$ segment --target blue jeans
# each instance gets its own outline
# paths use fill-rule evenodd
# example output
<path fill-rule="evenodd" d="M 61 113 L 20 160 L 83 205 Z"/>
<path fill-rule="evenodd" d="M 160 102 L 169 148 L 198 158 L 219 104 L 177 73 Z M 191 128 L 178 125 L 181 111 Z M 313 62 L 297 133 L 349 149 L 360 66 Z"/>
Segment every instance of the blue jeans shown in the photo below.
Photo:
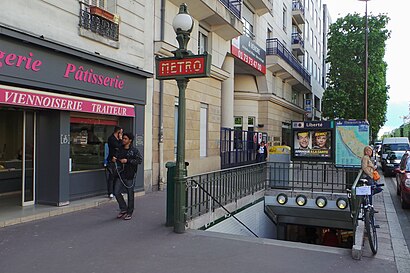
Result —
<path fill-rule="evenodd" d="M 132 215 L 134 208 L 134 192 L 133 179 L 123 179 L 122 181 L 117 177 L 114 184 L 114 194 L 119 206 L 121 212 L 127 212 L 127 214 Z M 128 204 L 125 201 L 121 193 L 125 190 L 126 191 Z M 123 184 L 123 181 L 126 186 L 126 188 Z"/>
<path fill-rule="evenodd" d="M 369 200 L 372 205 L 372 196 L 379 193 L 384 190 L 379 186 L 378 187 L 378 183 L 374 181 L 372 177 L 367 176 L 364 178 L 368 180 L 368 185 L 371 186 L 371 193 L 373 193 L 369 196 Z"/>

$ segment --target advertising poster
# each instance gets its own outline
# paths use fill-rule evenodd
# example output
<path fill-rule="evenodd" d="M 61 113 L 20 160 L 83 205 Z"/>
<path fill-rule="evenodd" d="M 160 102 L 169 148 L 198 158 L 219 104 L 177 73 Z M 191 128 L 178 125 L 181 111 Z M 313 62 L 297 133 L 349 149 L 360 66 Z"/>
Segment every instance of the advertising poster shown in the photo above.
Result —
<path fill-rule="evenodd" d="M 370 133 L 369 126 L 368 122 L 361 120 L 336 120 L 335 123 L 335 133 L 336 131 L 335 139 L 336 149 L 335 158 L 335 162 L 336 166 L 342 167 L 346 167 L 361 168 L 361 159 L 363 155 L 364 147 L 368 145 Z"/>
<path fill-rule="evenodd" d="M 301 122 L 292 122 L 293 143 L 292 152 L 292 160 L 302 160 L 333 161 L 334 147 L 333 122 L 329 121 L 301 121 Z"/>

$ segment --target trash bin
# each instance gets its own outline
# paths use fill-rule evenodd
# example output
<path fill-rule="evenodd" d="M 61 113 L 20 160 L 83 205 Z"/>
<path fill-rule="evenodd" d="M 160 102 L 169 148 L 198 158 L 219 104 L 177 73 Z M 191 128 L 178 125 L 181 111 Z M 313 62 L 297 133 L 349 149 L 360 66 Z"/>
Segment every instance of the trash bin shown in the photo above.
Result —
<path fill-rule="evenodd" d="M 175 181 L 176 173 L 177 169 L 176 162 L 168 162 L 164 165 L 167 169 L 167 191 L 166 212 L 166 226 L 172 226 L 174 225 L 175 213 L 175 208 L 174 210 L 175 202 Z M 189 166 L 189 162 L 185 162 L 185 167 Z"/>
<path fill-rule="evenodd" d="M 269 162 L 270 162 L 269 166 L 270 170 L 269 175 L 269 183 L 271 188 L 289 188 L 289 184 L 290 162 L 291 164 L 290 155 L 290 146 L 273 146 L 269 148 Z"/>

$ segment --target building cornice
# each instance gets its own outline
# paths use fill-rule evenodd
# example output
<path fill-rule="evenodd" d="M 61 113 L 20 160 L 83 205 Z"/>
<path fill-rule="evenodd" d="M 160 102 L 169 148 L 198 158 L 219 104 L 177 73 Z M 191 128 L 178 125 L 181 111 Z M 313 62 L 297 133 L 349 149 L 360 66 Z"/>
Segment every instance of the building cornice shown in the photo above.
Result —
<path fill-rule="evenodd" d="M 273 94 L 260 94 L 256 93 L 240 92 L 235 92 L 234 97 L 235 100 L 242 100 L 263 101 L 268 101 L 286 108 L 293 111 L 301 114 L 305 114 L 305 110 L 300 107 L 281 98 Z"/>

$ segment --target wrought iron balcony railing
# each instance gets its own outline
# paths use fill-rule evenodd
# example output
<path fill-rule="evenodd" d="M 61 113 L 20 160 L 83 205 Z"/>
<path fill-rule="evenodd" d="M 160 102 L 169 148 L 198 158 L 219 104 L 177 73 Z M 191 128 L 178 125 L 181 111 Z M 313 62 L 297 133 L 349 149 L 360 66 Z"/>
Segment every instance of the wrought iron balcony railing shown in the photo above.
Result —
<path fill-rule="evenodd" d="M 304 41 L 302 37 L 299 33 L 292 33 L 291 39 L 291 43 L 294 44 L 300 44 L 300 46 L 304 47 Z"/>
<path fill-rule="evenodd" d="M 115 41 L 119 41 L 119 24 L 105 18 L 101 16 L 95 14 L 91 14 L 90 11 L 89 6 L 83 3 L 82 3 L 80 11 L 80 20 L 79 25 L 83 28 L 91 31 L 109 39 Z"/>
<path fill-rule="evenodd" d="M 284 60 L 303 77 L 304 81 L 305 80 L 311 84 L 311 76 L 308 71 L 306 71 L 300 63 L 298 59 L 287 49 L 285 47 L 277 38 L 272 38 L 274 39 L 267 39 L 266 42 L 266 54 L 269 55 L 278 55 Z"/>
<path fill-rule="evenodd" d="M 304 15 L 304 7 L 300 0 L 293 0 L 292 5 L 292 10 L 300 10 Z"/>
<path fill-rule="evenodd" d="M 219 0 L 221 3 L 225 5 L 227 9 L 239 19 L 241 19 L 241 7 L 242 1 L 240 0 Z"/>

